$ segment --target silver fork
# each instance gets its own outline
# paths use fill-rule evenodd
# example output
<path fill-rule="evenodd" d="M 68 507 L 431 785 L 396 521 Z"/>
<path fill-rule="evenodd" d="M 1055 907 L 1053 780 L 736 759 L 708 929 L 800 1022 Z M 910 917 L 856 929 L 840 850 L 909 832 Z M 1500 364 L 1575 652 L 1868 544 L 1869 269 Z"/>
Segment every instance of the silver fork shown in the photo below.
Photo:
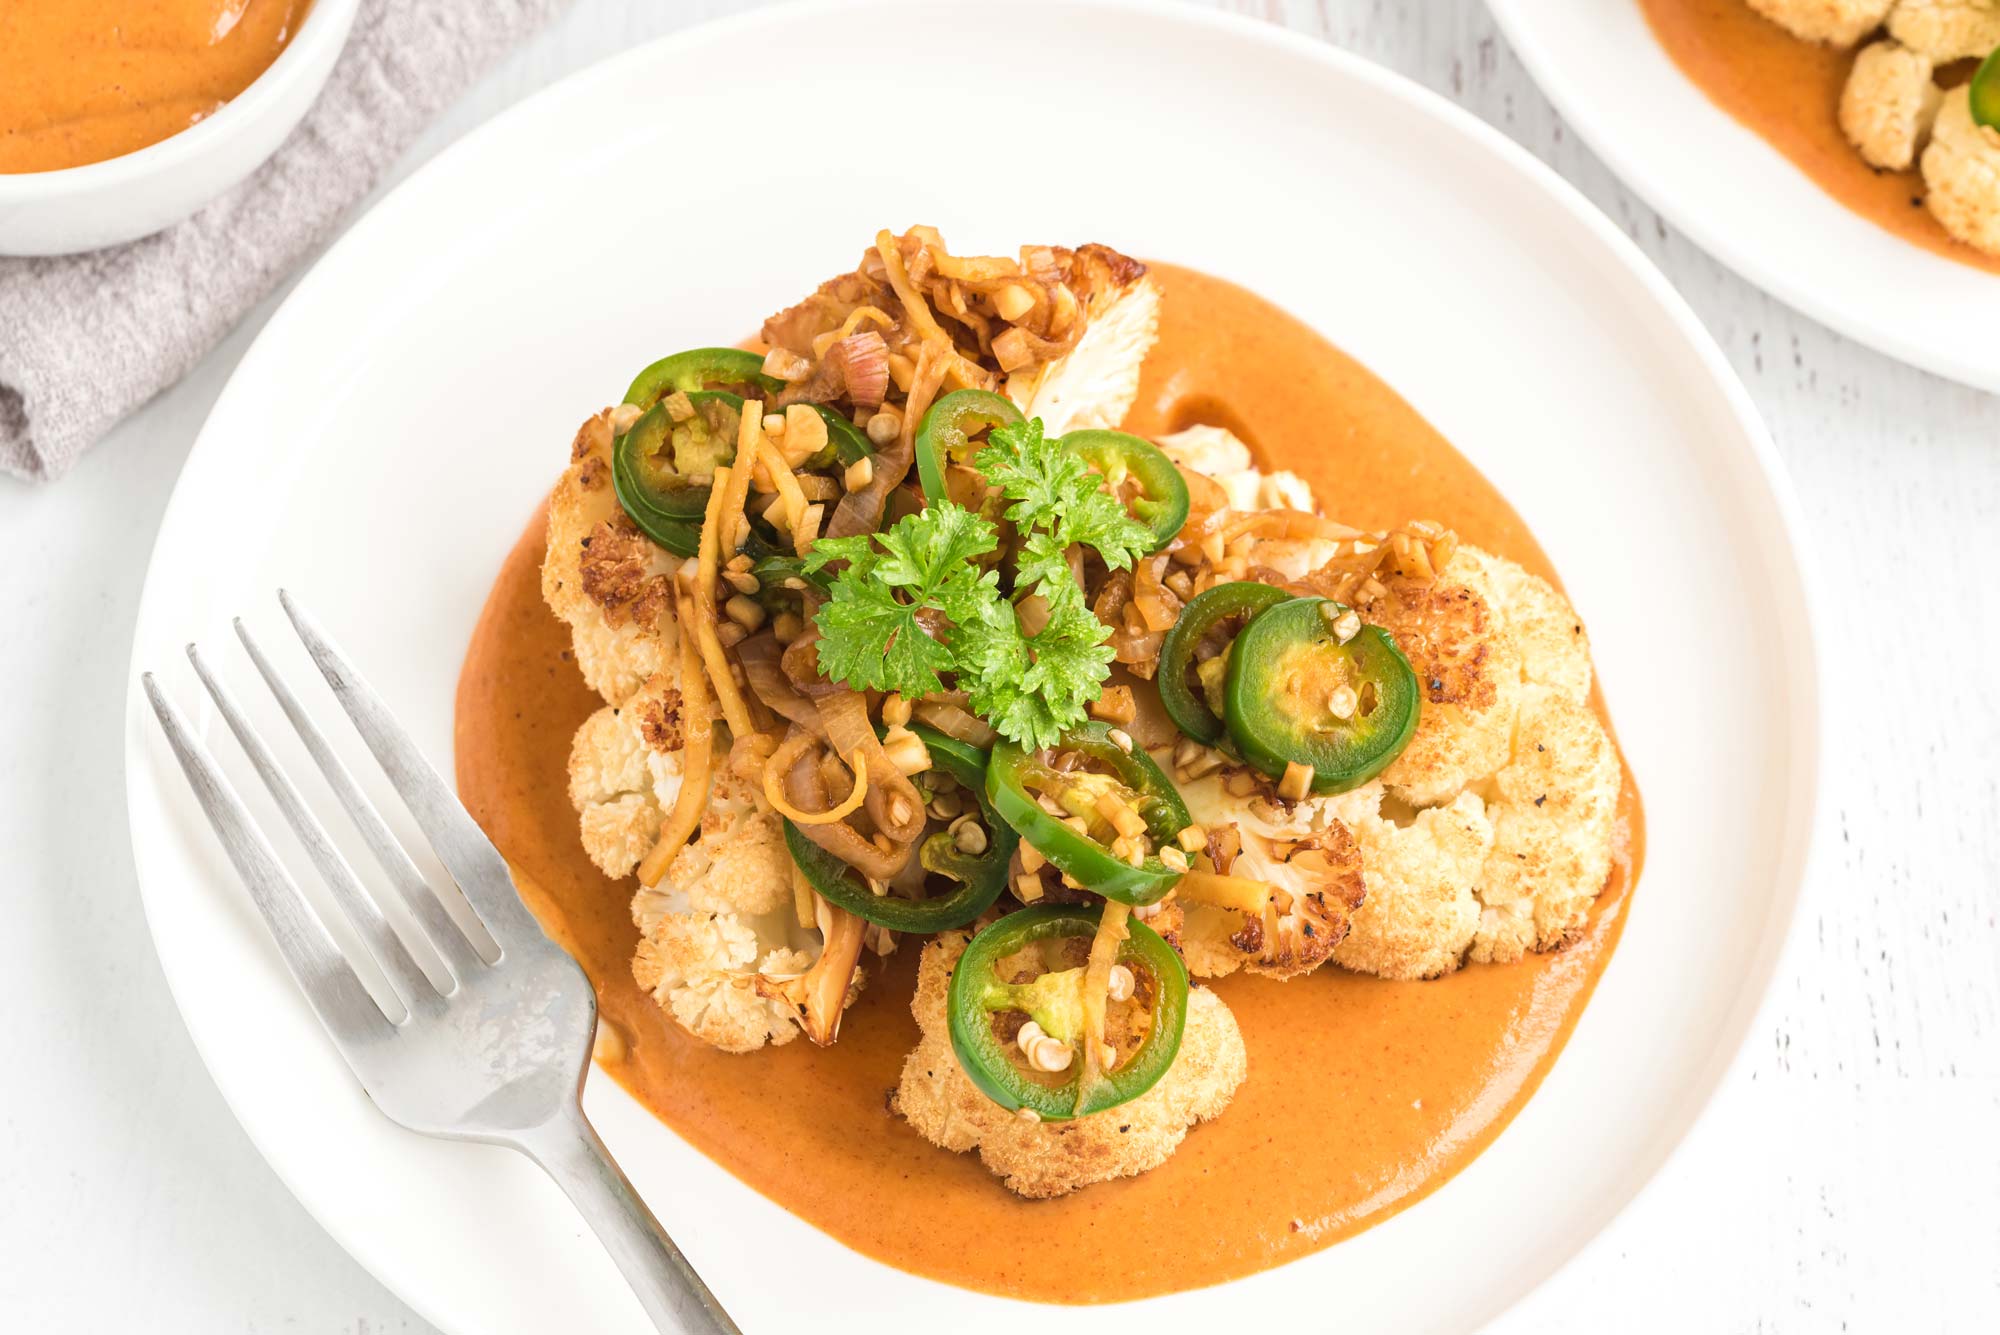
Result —
<path fill-rule="evenodd" d="M 315 1013 L 378 1109 L 421 1135 L 502 1144 L 526 1154 L 557 1182 L 602 1241 L 659 1331 L 739 1335 L 735 1325 L 639 1197 L 581 1111 L 579 1096 L 597 1028 L 595 994 L 580 967 L 550 940 L 520 900 L 504 860 L 383 703 L 296 601 L 281 589 L 279 599 L 310 655 L 485 931 L 463 931 L 239 619 L 234 625 L 245 649 L 413 919 L 431 957 L 423 964 L 397 933 L 195 644 L 187 649 L 197 674 L 399 1004 L 378 1004 L 291 878 L 227 779 L 150 672 L 143 686 L 190 785 Z"/>

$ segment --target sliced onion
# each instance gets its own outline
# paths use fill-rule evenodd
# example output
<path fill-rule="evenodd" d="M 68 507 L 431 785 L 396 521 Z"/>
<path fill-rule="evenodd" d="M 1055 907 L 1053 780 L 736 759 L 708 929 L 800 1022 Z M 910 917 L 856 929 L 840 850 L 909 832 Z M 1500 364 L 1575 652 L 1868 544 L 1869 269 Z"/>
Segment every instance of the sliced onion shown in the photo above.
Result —
<path fill-rule="evenodd" d="M 800 831 L 806 838 L 869 877 L 886 882 L 901 872 L 910 860 L 915 844 L 907 844 L 885 851 L 845 821 L 799 826 Z M 810 754 L 800 754 L 784 777 L 786 794 L 794 808 L 809 809 L 825 805 L 826 791 L 816 764 Z"/>
<path fill-rule="evenodd" d="M 1272 509 L 1233 515 L 1220 529 L 1225 542 L 1244 536 L 1290 541 L 1322 540 L 1345 541 L 1363 536 L 1362 531 L 1306 512 L 1286 509 Z"/>
<path fill-rule="evenodd" d="M 974 715 L 954 704 L 928 700 L 915 703 L 912 709 L 914 717 L 946 736 L 983 749 L 991 746 L 998 737 L 996 731 Z"/>
<path fill-rule="evenodd" d="M 863 696 L 843 688 L 818 699 L 815 703 L 824 724 L 829 743 L 839 755 L 854 757 L 857 751 L 869 770 L 870 786 L 866 806 L 878 829 L 894 844 L 902 847 L 904 858 L 925 828 L 924 803 L 909 779 L 897 768 L 876 737 Z M 904 819 L 894 820 L 889 813 L 899 802 L 905 810 Z"/>
<path fill-rule="evenodd" d="M 676 584 L 677 613 L 681 624 L 680 653 L 682 712 L 685 734 L 682 784 L 674 806 L 665 818 L 660 836 L 637 868 L 638 879 L 649 888 L 657 885 L 684 844 L 695 834 L 708 807 L 714 775 L 713 711 L 702 666 L 702 658 L 688 627 L 694 614 L 692 597 Z"/>
<path fill-rule="evenodd" d="M 841 367 L 846 395 L 857 408 L 876 408 L 884 401 L 889 381 L 887 344 L 879 332 L 868 330 L 847 335 L 829 350 L 828 360 L 837 362 Z"/>
<path fill-rule="evenodd" d="M 788 1005 L 811 1041 L 822 1047 L 834 1042 L 863 945 L 867 924 L 858 917 L 832 905 L 815 895 L 815 919 L 822 936 L 821 953 L 804 974 L 782 981 L 760 973 L 753 984 L 759 996 Z"/>
<path fill-rule="evenodd" d="M 1146 557 L 1138 562 L 1133 581 L 1133 603 L 1148 631 L 1164 634 L 1176 621 L 1179 607 L 1179 598 L 1165 587 L 1161 578 L 1167 559 L 1163 556 Z"/>
<path fill-rule="evenodd" d="M 757 698 L 778 715 L 818 736 L 823 736 L 823 725 L 811 701 L 794 689 L 782 663 L 782 653 L 775 640 L 766 632 L 745 640 L 736 647 L 737 657 L 744 671 L 746 681 Z"/>
<path fill-rule="evenodd" d="M 853 775 L 853 788 L 848 798 L 826 810 L 808 811 L 791 803 L 781 789 L 782 780 L 799 758 L 819 743 L 813 734 L 795 727 L 764 764 L 762 775 L 763 793 L 774 810 L 795 824 L 804 827 L 839 822 L 861 807 L 868 791 L 867 767 L 856 757 L 849 762 Z"/>

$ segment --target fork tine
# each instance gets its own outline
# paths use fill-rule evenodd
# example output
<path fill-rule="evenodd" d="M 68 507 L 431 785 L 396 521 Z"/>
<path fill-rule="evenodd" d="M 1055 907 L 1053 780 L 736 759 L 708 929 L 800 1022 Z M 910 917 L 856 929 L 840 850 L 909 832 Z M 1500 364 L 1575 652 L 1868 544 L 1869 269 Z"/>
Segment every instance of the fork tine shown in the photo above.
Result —
<path fill-rule="evenodd" d="M 331 643 L 314 619 L 282 588 L 279 600 L 314 661 L 451 876 L 503 950 L 511 943 L 523 946 L 547 939 L 517 894 L 507 864 L 377 694 Z"/>
<path fill-rule="evenodd" d="M 481 964 L 494 962 L 500 951 L 490 940 L 470 942 L 376 809 L 362 791 L 306 709 L 239 619 L 233 623 L 237 634 L 257 670 L 287 716 L 311 756 L 414 918 L 457 978 L 464 979 Z"/>
<path fill-rule="evenodd" d="M 406 1007 L 414 1007 L 432 993 L 451 990 L 449 976 L 443 988 L 436 987 L 394 931 L 355 874 L 243 712 L 226 686 L 214 675 L 195 644 L 189 644 L 186 653 L 196 673 L 330 891 L 336 904 L 362 939 L 362 948 L 372 954 Z"/>
<path fill-rule="evenodd" d="M 394 1034 L 394 1025 L 363 985 L 291 879 L 242 802 L 177 709 L 168 701 L 151 672 L 141 676 L 146 694 L 187 779 L 225 851 L 245 883 L 286 964 L 319 1019 L 344 1050 L 348 1043 L 380 1040 Z"/>

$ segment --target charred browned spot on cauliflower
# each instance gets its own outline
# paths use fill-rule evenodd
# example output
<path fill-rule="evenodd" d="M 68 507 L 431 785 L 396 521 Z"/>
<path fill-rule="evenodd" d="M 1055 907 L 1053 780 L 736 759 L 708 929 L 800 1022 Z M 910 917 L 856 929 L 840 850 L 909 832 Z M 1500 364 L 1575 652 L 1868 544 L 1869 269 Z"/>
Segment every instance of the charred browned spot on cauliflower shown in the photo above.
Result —
<path fill-rule="evenodd" d="M 2000 130 L 1981 126 L 1972 119 L 1969 89 L 1962 86 L 1946 94 L 1934 127 L 1931 142 L 1922 157 L 1927 207 L 1952 236 L 1987 253 L 2000 255 Z"/>
<path fill-rule="evenodd" d="M 1485 598 L 1463 582 L 1439 580 L 1423 583 L 1394 576 L 1384 581 L 1386 596 L 1365 608 L 1370 622 L 1388 630 L 1413 667 L 1427 704 L 1483 708 L 1493 704 L 1498 694 L 1486 667 L 1491 648 L 1490 615 Z"/>
<path fill-rule="evenodd" d="M 542 580 L 543 599 L 570 628 L 577 662 L 586 682 L 611 704 L 618 705 L 678 658 L 667 581 L 676 562 L 642 535 L 620 509 L 610 477 L 612 445 L 617 431 L 629 423 L 635 411 L 623 405 L 596 414 L 579 429 L 572 448 L 572 461 L 551 496 Z"/>
<path fill-rule="evenodd" d="M 1379 796 L 1365 788 L 1332 801 L 1332 811 L 1352 826 L 1361 845 L 1368 894 L 1335 958 L 1346 967 L 1393 977 L 1427 977 L 1453 969 L 1465 958 L 1499 961 L 1559 945 L 1576 930 L 1607 880 L 1621 773 L 1609 738 L 1588 702 L 1591 680 L 1587 636 L 1571 605 L 1551 584 L 1509 561 L 1462 546 L 1443 575 L 1478 590 L 1490 617 L 1483 629 L 1496 696 L 1487 706 L 1427 704 L 1412 746 L 1383 775 Z"/>
<path fill-rule="evenodd" d="M 1983 57 L 2000 44 L 2000 4 L 1994 0 L 1900 0 L 1887 18 L 1888 33 L 1902 44 L 1940 63 L 1971 57 Z"/>
<path fill-rule="evenodd" d="M 1178 943 L 1192 973 L 1213 978 L 1242 969 L 1283 980 L 1307 973 L 1326 961 L 1349 930 L 1353 913 L 1364 900 L 1363 852 L 1349 827 L 1328 815 L 1322 801 L 1289 803 L 1261 794 L 1243 800 L 1232 797 L 1218 774 L 1182 786 L 1192 817 L 1212 836 L 1207 861 L 1217 872 L 1270 887 L 1269 900 L 1257 907 L 1225 907 L 1174 896 L 1184 917 Z"/>
<path fill-rule="evenodd" d="M 1896 0 L 1747 0 L 1751 8 L 1803 40 L 1836 47 L 1850 47 L 1879 26 Z"/>
<path fill-rule="evenodd" d="M 1839 104 L 1839 123 L 1846 136 L 1869 165 L 1899 172 L 1912 166 L 1937 114 L 1943 95 L 1932 79 L 1934 62 L 1924 55 L 1889 39 L 1871 44 L 1857 54 Z"/>
<path fill-rule="evenodd" d="M 982 1094 L 960 1068 L 947 1031 L 946 1000 L 951 971 L 969 940 L 963 932 L 949 932 L 925 945 L 912 1009 L 921 1030 L 921 1041 L 906 1059 L 891 1105 L 925 1140 L 956 1153 L 977 1150 L 984 1165 L 1018 1195 L 1034 1198 L 1056 1197 L 1090 1184 L 1146 1172 L 1169 1159 L 1194 1125 L 1221 1114 L 1247 1074 L 1247 1053 L 1233 1015 L 1208 988 L 1191 988 L 1182 1043 L 1172 1067 L 1151 1090 L 1132 1101 L 1098 1114 L 1061 1122 L 1027 1121 L 1005 1110 Z"/>
<path fill-rule="evenodd" d="M 1417 730 L 1406 748 L 1380 777 L 1398 799 L 1419 807 L 1444 803 L 1469 784 L 1494 772 L 1505 761 L 1514 720 L 1522 664 L 1516 638 L 1500 631 L 1494 568 L 1473 549 L 1460 547 L 1441 577 L 1426 586 L 1397 576 L 1384 581 L 1387 595 L 1360 608 L 1365 619 L 1386 629 L 1409 658 L 1425 696 Z"/>

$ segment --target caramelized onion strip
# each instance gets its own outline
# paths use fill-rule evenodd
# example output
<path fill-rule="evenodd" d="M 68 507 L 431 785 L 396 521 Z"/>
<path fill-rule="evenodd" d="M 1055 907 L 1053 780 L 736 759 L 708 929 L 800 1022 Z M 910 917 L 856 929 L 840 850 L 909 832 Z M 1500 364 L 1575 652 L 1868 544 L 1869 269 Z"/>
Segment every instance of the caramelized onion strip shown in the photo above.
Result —
<path fill-rule="evenodd" d="M 682 783 L 674 805 L 663 823 L 660 837 L 638 867 L 638 878 L 648 888 L 656 886 L 679 851 L 696 832 L 709 803 L 714 774 L 713 709 L 706 686 L 701 657 L 688 626 L 693 615 L 690 596 L 676 588 L 677 614 L 680 620 L 680 652 L 682 715 L 685 734 Z"/>
<path fill-rule="evenodd" d="M 925 700 L 916 703 L 911 710 L 915 718 L 946 736 L 983 749 L 991 746 L 997 739 L 998 733 L 983 721 L 957 705 L 945 702 Z"/>

